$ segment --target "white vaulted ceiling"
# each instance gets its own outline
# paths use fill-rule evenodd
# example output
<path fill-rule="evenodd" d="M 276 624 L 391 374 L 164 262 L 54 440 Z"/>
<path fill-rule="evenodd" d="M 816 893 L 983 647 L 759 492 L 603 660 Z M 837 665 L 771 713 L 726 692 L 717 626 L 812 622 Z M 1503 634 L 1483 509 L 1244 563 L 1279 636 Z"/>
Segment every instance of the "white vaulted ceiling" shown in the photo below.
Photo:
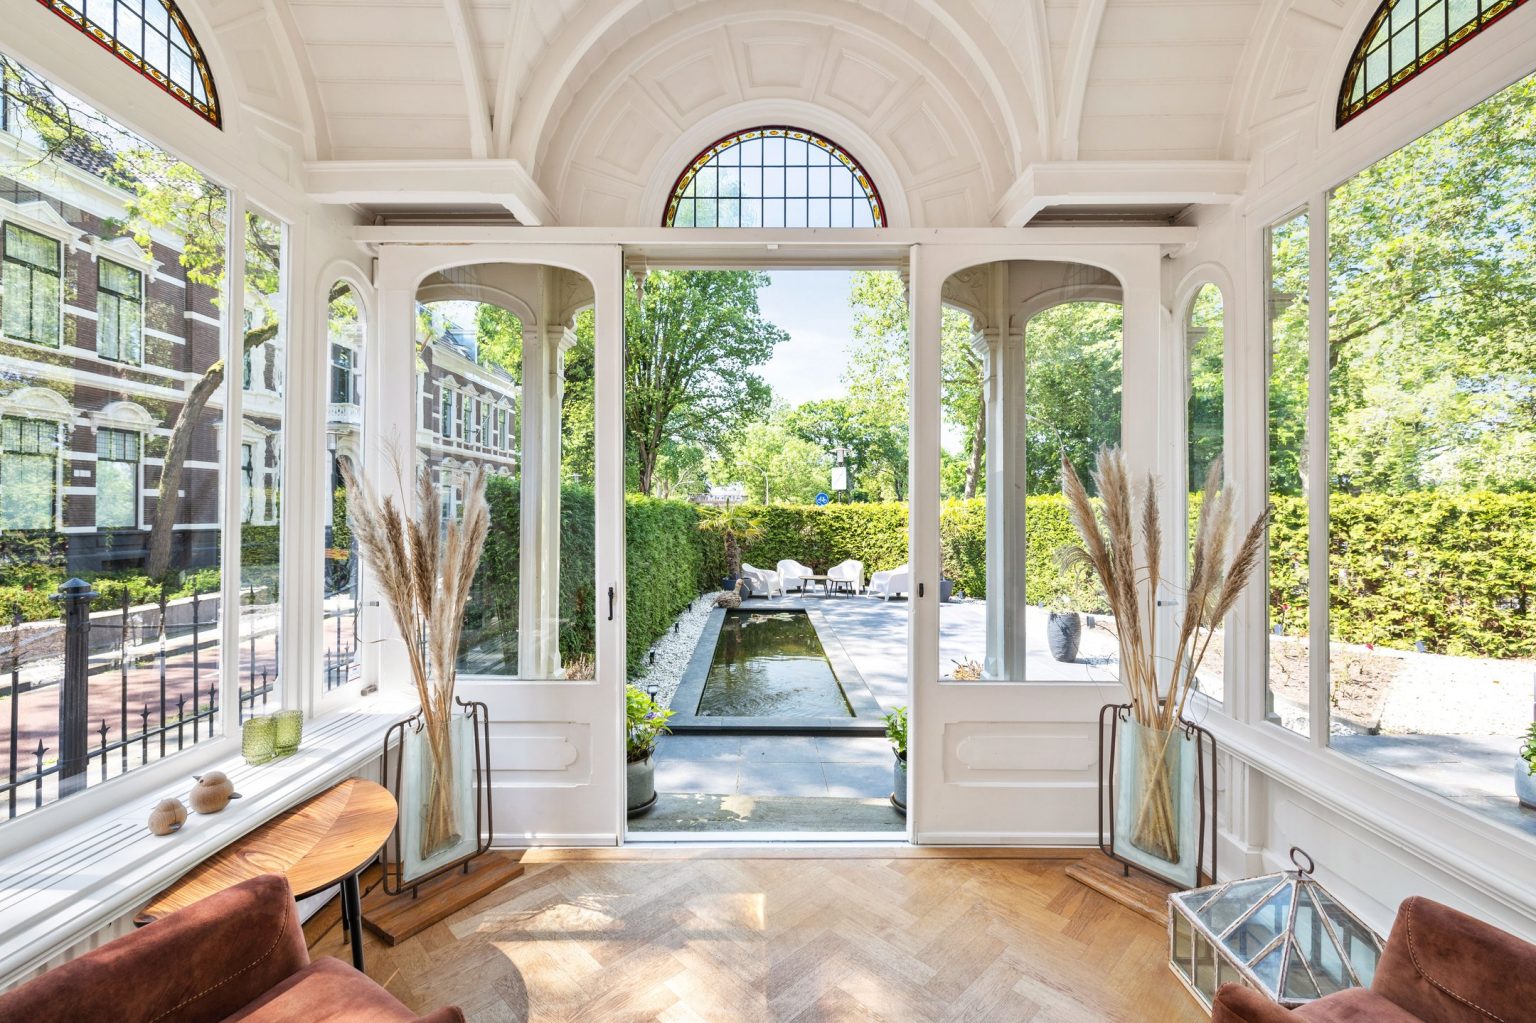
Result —
<path fill-rule="evenodd" d="M 1170 161 L 1240 161 L 1250 158 L 1256 130 L 1332 100 L 1339 56 L 1376 0 L 180 0 L 204 13 L 239 80 L 237 100 L 298 131 L 317 195 L 388 194 L 387 173 L 400 168 L 436 167 L 443 187 L 424 201 L 442 205 L 458 174 L 483 171 L 465 191 L 483 203 L 504 203 L 525 219 L 564 224 L 654 225 L 667 187 L 692 154 L 721 134 L 762 123 L 794 123 L 840 141 L 874 173 L 896 223 L 955 226 L 1013 222 L 1048 203 L 1030 190 L 1071 161 L 1151 166 Z M 357 175 L 372 175 L 369 188 L 344 188 Z"/>

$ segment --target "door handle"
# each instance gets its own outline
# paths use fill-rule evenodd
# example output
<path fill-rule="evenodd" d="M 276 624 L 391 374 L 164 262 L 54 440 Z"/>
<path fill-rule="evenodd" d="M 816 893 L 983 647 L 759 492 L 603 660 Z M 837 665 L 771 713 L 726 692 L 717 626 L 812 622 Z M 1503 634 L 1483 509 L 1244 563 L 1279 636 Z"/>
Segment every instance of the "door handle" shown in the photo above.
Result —
<path fill-rule="evenodd" d="M 924 595 L 925 589 L 924 583 L 920 582 L 918 586 L 918 595 L 921 599 Z"/>
<path fill-rule="evenodd" d="M 616 588 L 610 585 L 607 592 L 608 600 L 608 620 L 613 622 L 615 608 Z"/>

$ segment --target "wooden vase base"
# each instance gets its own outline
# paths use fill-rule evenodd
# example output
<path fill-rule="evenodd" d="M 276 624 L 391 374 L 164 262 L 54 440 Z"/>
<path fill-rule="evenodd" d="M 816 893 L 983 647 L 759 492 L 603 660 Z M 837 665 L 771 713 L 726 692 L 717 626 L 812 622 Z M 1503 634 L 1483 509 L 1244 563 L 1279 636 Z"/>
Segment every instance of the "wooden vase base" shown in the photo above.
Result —
<path fill-rule="evenodd" d="M 362 899 L 364 926 L 391 947 L 423 931 L 522 875 L 522 851 L 490 851 L 468 862 L 466 873 L 463 868 L 451 871 L 417 887 L 414 894 L 409 888 L 396 897 L 388 895 L 381 884 Z"/>
<path fill-rule="evenodd" d="M 1100 852 L 1096 851 L 1066 868 L 1067 876 L 1123 906 L 1159 924 L 1166 924 L 1168 919 L 1167 898 L 1178 889 L 1132 868 L 1127 876 L 1125 866 Z"/>

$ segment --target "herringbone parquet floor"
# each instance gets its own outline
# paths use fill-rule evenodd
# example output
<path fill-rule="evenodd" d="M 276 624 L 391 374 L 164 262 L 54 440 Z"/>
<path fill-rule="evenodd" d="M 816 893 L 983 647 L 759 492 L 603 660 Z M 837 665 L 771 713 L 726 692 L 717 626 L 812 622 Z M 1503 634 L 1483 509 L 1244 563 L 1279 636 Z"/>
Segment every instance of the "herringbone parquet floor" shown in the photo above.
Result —
<path fill-rule="evenodd" d="M 1027 1021 L 1031 1023 L 1193 1023 L 1204 1018 L 1166 969 L 1166 931 L 1066 878 L 1067 860 L 1026 859 L 858 858 L 711 858 L 573 861 L 530 864 L 525 877 L 393 950 L 369 938 L 368 973 L 420 1012 L 444 1003 L 460 1004 L 471 1021 L 557 1021 L 699 1023 L 850 1021 Z M 335 929 L 317 940 L 315 954 L 344 954 Z"/>

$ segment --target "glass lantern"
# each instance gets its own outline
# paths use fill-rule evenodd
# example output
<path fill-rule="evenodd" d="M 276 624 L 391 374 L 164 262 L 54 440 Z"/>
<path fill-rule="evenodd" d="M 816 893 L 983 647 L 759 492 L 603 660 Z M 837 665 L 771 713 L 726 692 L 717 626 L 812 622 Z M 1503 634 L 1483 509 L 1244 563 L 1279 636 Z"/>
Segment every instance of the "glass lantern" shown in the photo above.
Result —
<path fill-rule="evenodd" d="M 1303 851 L 1293 848 L 1290 855 L 1297 869 L 1173 894 L 1169 900 L 1170 966 L 1186 987 L 1208 1011 L 1219 986 L 1231 982 L 1244 983 L 1290 1009 L 1335 992 L 1371 984 L 1383 947 L 1381 938 L 1345 908 L 1311 876 L 1316 866 Z"/>

